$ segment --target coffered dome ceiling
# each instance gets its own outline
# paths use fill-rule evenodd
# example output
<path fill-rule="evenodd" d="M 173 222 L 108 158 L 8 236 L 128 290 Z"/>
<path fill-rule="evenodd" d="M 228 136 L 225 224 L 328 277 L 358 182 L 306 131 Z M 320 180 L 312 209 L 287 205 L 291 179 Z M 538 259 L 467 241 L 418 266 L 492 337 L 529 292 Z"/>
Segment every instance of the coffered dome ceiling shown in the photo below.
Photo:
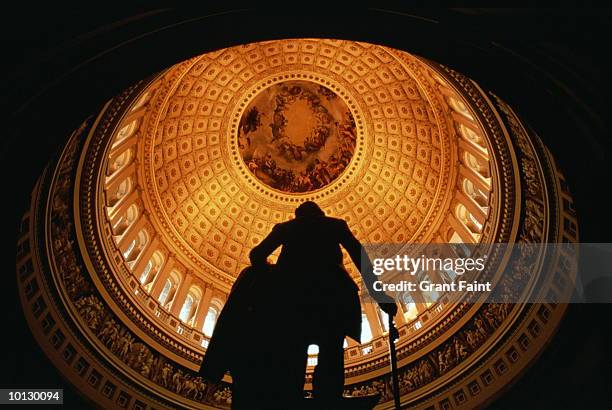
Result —
<path fill-rule="evenodd" d="M 328 214 L 346 219 L 360 240 L 368 242 L 428 241 L 433 238 L 452 185 L 451 164 L 456 147 L 442 95 L 436 91 L 434 80 L 420 61 L 407 53 L 371 44 L 334 40 L 310 40 L 306 39 L 263 42 L 221 50 L 197 57 L 173 67 L 160 78 L 158 88 L 151 98 L 151 110 L 138 129 L 142 134 L 138 148 L 143 160 L 139 165 L 146 201 L 151 204 L 154 224 L 170 246 L 175 247 L 200 270 L 230 281 L 248 262 L 247 254 L 271 229 L 274 224 L 292 218 L 295 207 L 301 200 L 314 199 Z"/>

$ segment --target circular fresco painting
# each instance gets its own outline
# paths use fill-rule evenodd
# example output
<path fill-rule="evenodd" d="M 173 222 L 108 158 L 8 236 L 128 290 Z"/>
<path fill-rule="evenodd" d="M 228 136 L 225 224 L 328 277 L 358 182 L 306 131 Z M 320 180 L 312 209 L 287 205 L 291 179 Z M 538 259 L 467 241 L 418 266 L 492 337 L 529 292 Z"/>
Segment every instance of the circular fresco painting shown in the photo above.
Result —
<path fill-rule="evenodd" d="M 238 134 L 238 144 L 243 159 L 250 172 L 259 180 L 271 188 L 290 193 L 307 192 L 323 188 L 339 177 L 348 165 L 354 153 L 356 141 L 356 132 L 354 120 L 345 102 L 332 91 L 324 86 L 309 81 L 285 81 L 271 86 L 260 92 L 247 107 L 241 118 Z"/>

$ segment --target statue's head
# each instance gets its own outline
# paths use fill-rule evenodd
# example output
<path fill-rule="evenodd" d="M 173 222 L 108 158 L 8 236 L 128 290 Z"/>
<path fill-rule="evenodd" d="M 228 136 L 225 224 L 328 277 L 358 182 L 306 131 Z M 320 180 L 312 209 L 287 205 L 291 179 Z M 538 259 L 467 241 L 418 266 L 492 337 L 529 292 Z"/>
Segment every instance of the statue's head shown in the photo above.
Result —
<path fill-rule="evenodd" d="M 323 211 L 315 202 L 311 201 L 306 201 L 301 204 L 296 208 L 295 212 L 295 216 L 299 218 L 302 217 L 310 217 L 323 216 L 325 215 Z"/>

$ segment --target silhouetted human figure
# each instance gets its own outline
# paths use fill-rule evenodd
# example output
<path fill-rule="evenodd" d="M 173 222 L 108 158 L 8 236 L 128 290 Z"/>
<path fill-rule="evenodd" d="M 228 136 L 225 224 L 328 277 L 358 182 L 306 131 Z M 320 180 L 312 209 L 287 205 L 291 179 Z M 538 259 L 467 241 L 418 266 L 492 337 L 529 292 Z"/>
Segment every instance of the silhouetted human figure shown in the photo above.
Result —
<path fill-rule="evenodd" d="M 268 236 L 250 252 L 250 257 L 253 267 L 265 266 L 267 257 L 278 247 L 283 246 L 275 267 L 285 285 L 277 284 L 292 295 L 289 299 L 285 294 L 285 309 L 289 319 L 302 325 L 290 337 L 303 341 L 303 355 L 298 372 L 304 377 L 306 362 L 306 345 L 315 344 L 319 347 L 318 362 L 313 377 L 313 391 L 315 398 L 323 399 L 340 398 L 343 392 L 344 378 L 343 342 L 345 337 L 349 336 L 359 341 L 361 336 L 361 309 L 357 286 L 344 268 L 340 246 L 344 247 L 355 264 L 361 271 L 368 290 L 375 279 L 369 259 L 362 260 L 362 246 L 352 233 L 344 220 L 327 217 L 316 203 L 309 201 L 301 204 L 295 211 L 296 219 L 276 225 Z M 397 307 L 391 298 L 387 298 L 385 303 L 381 303 L 381 309 L 393 317 L 397 311 Z"/>
<path fill-rule="evenodd" d="M 327 403 L 341 399 L 344 383 L 344 363 L 343 342 L 347 335 L 359 341 L 361 336 L 361 309 L 357 286 L 343 266 L 341 246 L 345 248 L 352 260 L 360 270 L 367 288 L 371 291 L 374 278 L 369 258 L 362 259 L 361 245 L 344 220 L 327 217 L 316 203 L 309 201 L 301 204 L 295 211 L 295 219 L 275 225 L 269 235 L 250 252 L 252 266 L 243 271 L 236 282 L 220 316 L 202 366 L 201 374 L 209 380 L 219 380 L 226 369 L 230 370 L 233 380 L 234 408 L 265 409 L 297 409 L 302 398 L 307 358 L 307 345 L 314 344 L 319 346 L 318 362 L 313 377 L 314 398 Z M 389 296 L 377 294 L 381 309 L 393 317 L 397 311 L 397 306 Z M 267 259 L 281 245 L 282 249 L 275 266 L 268 264 Z"/>
<path fill-rule="evenodd" d="M 227 370 L 232 376 L 232 409 L 273 410 L 298 409 L 303 393 L 299 383 L 295 368 L 300 356 L 301 344 L 288 336 L 297 333 L 284 324 L 283 314 L 277 313 L 278 303 L 275 297 L 276 270 L 271 266 L 261 266 L 257 268 L 250 266 L 242 271 L 235 282 L 215 325 L 214 332 L 206 350 L 199 374 L 204 378 L 209 386 L 218 385 Z M 305 375 L 301 374 L 302 386 Z"/>

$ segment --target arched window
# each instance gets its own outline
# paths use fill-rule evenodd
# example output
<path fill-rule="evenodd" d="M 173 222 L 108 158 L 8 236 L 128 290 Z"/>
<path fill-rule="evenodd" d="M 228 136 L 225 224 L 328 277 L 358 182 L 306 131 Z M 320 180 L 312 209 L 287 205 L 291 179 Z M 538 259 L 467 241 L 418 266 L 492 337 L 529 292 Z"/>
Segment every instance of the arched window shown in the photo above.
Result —
<path fill-rule="evenodd" d="M 184 302 L 180 312 L 179 317 L 184 323 L 188 323 L 192 325 L 198 308 L 202 293 L 199 287 L 193 285 L 189 290 L 188 294 Z"/>
<path fill-rule="evenodd" d="M 462 115 L 471 120 L 474 120 L 470 112 L 463 102 L 459 100 L 452 97 L 448 97 L 447 100 L 449 104 L 450 107 L 456 112 Z"/>
<path fill-rule="evenodd" d="M 457 232 L 453 232 L 453 233 L 448 243 L 455 244 L 451 248 L 456 257 L 465 258 L 471 256 L 471 251 L 469 247 L 465 244 L 463 240 Z"/>
<path fill-rule="evenodd" d="M 122 127 L 117 134 L 113 143 L 112 148 L 114 148 L 120 144 L 129 137 L 134 134 L 137 129 L 139 124 L 139 120 L 135 119 L 128 124 Z"/>
<path fill-rule="evenodd" d="M 120 183 L 115 189 L 114 191 L 107 192 L 107 202 L 109 207 L 113 207 L 117 205 L 121 199 L 128 195 L 131 191 L 133 187 L 133 182 L 132 177 L 128 177 Z"/>
<path fill-rule="evenodd" d="M 176 271 L 172 271 L 163 288 L 158 300 L 163 305 L 165 309 L 169 310 L 173 304 L 175 295 L 181 281 L 181 275 Z"/>
<path fill-rule="evenodd" d="M 486 149 L 485 141 L 482 137 L 469 127 L 468 127 L 463 124 L 458 125 L 460 135 L 466 140 L 471 142 L 479 147 Z"/>
<path fill-rule="evenodd" d="M 169 295 L 169 293 L 172 287 L 172 283 L 171 279 L 167 279 L 158 299 L 161 304 L 164 305 Z"/>
<path fill-rule="evenodd" d="M 362 312 L 362 322 L 361 341 L 362 343 L 366 343 L 370 342 L 373 338 L 373 336 L 369 321 L 366 314 Z"/>
<path fill-rule="evenodd" d="M 388 320 L 388 314 L 380 309 L 376 309 L 378 310 L 379 320 L 381 324 L 381 327 L 384 333 L 389 331 Z"/>
<path fill-rule="evenodd" d="M 107 177 L 110 177 L 125 167 L 131 161 L 133 152 L 131 148 L 126 150 L 114 158 L 114 159 L 109 162 L 107 172 Z"/>
<path fill-rule="evenodd" d="M 150 92 L 146 92 L 142 95 L 139 98 L 134 105 L 131 110 L 132 112 L 137 110 L 148 102 L 151 96 L 151 92 L 149 91 Z"/>
<path fill-rule="evenodd" d="M 131 241 L 127 248 L 123 253 L 124 258 L 127 259 L 134 250 L 134 249 L 136 245 L 136 239 L 135 239 Z"/>
<path fill-rule="evenodd" d="M 410 320 L 414 319 L 418 316 L 418 312 L 416 303 L 414 302 L 414 298 L 410 294 L 409 292 L 405 292 L 402 296 L 402 300 L 405 308 L 405 313 L 404 313 L 406 320 Z"/>
<path fill-rule="evenodd" d="M 140 276 L 140 280 L 141 284 L 145 285 L 145 283 L 149 275 L 149 274 L 153 268 L 153 261 L 151 260 L 149 260 L 143 271 Z"/>
<path fill-rule="evenodd" d="M 475 239 L 478 239 L 482 228 L 482 226 L 467 209 L 463 204 L 457 204 L 455 211 L 455 215 L 458 221 L 462 224 L 471 232 Z"/>
<path fill-rule="evenodd" d="M 219 311 L 213 306 L 210 306 L 203 325 L 202 332 L 208 337 L 212 336 L 218 315 Z"/>
<path fill-rule="evenodd" d="M 489 178 L 490 176 L 489 165 L 469 152 L 464 152 L 463 159 L 465 165 L 480 175 L 485 178 Z"/>
<path fill-rule="evenodd" d="M 473 182 L 466 178 L 464 178 L 462 186 L 463 192 L 469 197 L 482 209 L 486 211 L 488 210 L 488 195 L 476 187 Z"/>
<path fill-rule="evenodd" d="M 479 232 L 481 232 L 483 227 L 482 223 L 477 220 L 475 216 L 471 213 L 469 215 L 469 219 L 472 224 L 476 227 L 476 231 Z"/>
<path fill-rule="evenodd" d="M 148 242 L 148 234 L 145 229 L 141 229 L 141 231 L 136 235 L 135 239 L 131 241 L 126 249 L 124 250 L 123 255 L 125 259 L 131 267 L 134 263 L 140 254 L 146 246 Z"/>
<path fill-rule="evenodd" d="M 318 356 L 319 350 L 319 346 L 315 344 L 312 344 L 308 346 L 308 348 L 307 353 L 309 357 L 308 358 L 307 365 L 310 366 L 316 366 L 318 361 L 317 354 Z"/>
<path fill-rule="evenodd" d="M 438 273 L 441 277 L 443 283 L 447 283 L 448 284 L 453 283 L 456 277 L 457 277 L 457 273 L 453 270 L 451 269 L 447 269 L 449 270 L 439 271 Z"/>
<path fill-rule="evenodd" d="M 186 299 L 180 312 L 179 317 L 183 322 L 187 322 L 189 320 L 192 309 L 194 302 L 192 295 L 187 295 Z"/>
<path fill-rule="evenodd" d="M 138 207 L 134 204 L 132 204 L 120 218 L 117 222 L 113 227 L 113 233 L 118 236 L 122 235 L 134 222 L 138 216 Z"/>
<path fill-rule="evenodd" d="M 145 268 L 140 276 L 140 281 L 143 286 L 149 291 L 163 263 L 163 259 L 159 251 L 156 251 L 148 262 Z"/>
<path fill-rule="evenodd" d="M 420 292 L 425 302 L 426 306 L 430 307 L 429 306 L 437 301 L 440 295 L 437 291 L 432 290 L 430 291 L 426 291 Z M 425 271 L 421 271 L 417 273 L 418 280 L 421 282 L 426 281 L 432 283 L 437 283 L 432 281 L 428 273 L 424 272 Z"/>

